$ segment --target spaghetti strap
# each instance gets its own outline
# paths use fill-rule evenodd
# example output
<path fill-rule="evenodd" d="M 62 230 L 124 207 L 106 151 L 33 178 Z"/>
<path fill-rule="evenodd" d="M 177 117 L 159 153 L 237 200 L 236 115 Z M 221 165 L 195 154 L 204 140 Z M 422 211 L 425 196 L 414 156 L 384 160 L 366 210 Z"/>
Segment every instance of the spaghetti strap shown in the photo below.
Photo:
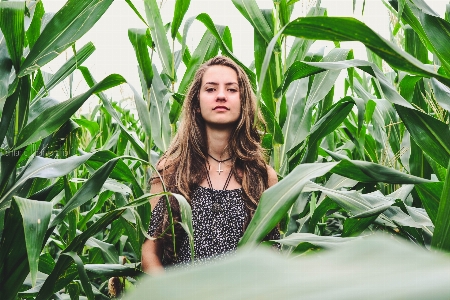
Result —
<path fill-rule="evenodd" d="M 230 172 L 227 178 L 223 188 L 222 191 L 226 190 L 228 186 L 231 179 L 232 174 L 232 170 L 230 170 Z M 209 175 L 209 172 L 207 172 L 207 180 L 209 187 L 209 188 L 213 189 L 212 183 Z"/>

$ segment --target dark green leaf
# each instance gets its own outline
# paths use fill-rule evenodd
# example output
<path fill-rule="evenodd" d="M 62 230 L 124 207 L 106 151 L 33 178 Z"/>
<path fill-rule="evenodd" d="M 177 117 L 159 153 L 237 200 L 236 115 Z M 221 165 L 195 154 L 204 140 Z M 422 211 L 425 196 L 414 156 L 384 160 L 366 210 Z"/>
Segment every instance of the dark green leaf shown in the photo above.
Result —
<path fill-rule="evenodd" d="M 450 131 L 448 125 L 424 113 L 417 110 L 395 105 L 395 107 L 400 117 L 416 143 L 422 150 L 443 167 L 447 166 L 450 156 L 450 146 L 448 142 L 450 139 Z"/>
<path fill-rule="evenodd" d="M 138 63 L 144 77 L 146 86 L 146 90 L 149 90 L 151 86 L 153 75 L 152 64 L 151 59 L 148 52 L 148 45 L 151 40 L 149 29 L 128 29 L 128 36 L 131 43 L 133 45 Z"/>
<path fill-rule="evenodd" d="M 178 32 L 178 30 L 181 25 L 183 19 L 188 9 L 190 4 L 190 0 L 177 0 L 175 4 L 174 14 L 173 19 L 171 25 L 171 35 L 172 39 L 175 39 Z"/>
<path fill-rule="evenodd" d="M 18 72 L 22 57 L 25 35 L 24 21 L 25 9 L 25 2 L 13 1 L 2 1 L 0 4 L 0 28 L 4 36 L 9 54 L 16 72 Z"/>
<path fill-rule="evenodd" d="M 434 223 L 435 225 L 435 229 L 434 231 L 431 245 L 436 249 L 442 250 L 450 253 L 450 220 L 448 216 L 450 209 L 450 161 L 447 170 L 447 174 L 445 179 L 437 213 L 436 219 Z"/>

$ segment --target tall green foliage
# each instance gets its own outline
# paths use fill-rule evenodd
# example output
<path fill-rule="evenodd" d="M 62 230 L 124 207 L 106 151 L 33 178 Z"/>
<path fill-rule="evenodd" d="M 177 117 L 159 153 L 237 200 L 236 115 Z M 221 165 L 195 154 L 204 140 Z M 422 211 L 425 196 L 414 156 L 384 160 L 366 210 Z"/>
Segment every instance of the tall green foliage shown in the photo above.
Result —
<path fill-rule="evenodd" d="M 254 61 L 248 67 L 233 53 L 232 34 L 227 26 L 217 25 L 209 15 L 200 12 L 186 19 L 190 1 L 175 0 L 172 20 L 163 20 L 156 0 L 144 0 L 144 11 L 139 11 L 130 0 L 126 1 L 143 24 L 143 28 L 130 28 L 127 35 L 136 54 L 141 87 L 132 87 L 137 110 L 133 112 L 112 101 L 102 92 L 127 81 L 115 73 L 97 82 L 83 62 L 95 51 L 95 41 L 79 48 L 75 42 L 91 28 L 113 1 L 70 0 L 47 24 L 41 24 L 45 12 L 43 2 L 1 1 L 0 9 L 0 298 L 32 297 L 46 299 L 68 293 L 72 299 L 83 295 L 89 299 L 106 297 L 109 276 L 120 276 L 127 285 L 139 274 L 140 251 L 150 219 L 149 197 L 162 196 L 145 194 L 152 166 L 166 149 L 177 130 L 184 94 L 198 66 L 218 54 L 229 56 L 241 66 L 249 77 L 258 100 L 258 108 L 265 120 L 262 141 L 270 163 L 279 175 L 280 182 L 266 191 L 239 246 L 256 246 L 276 226 L 280 226 L 282 251 L 299 254 L 346 242 L 349 237 L 365 236 L 380 231 L 396 235 L 423 247 L 450 251 L 449 195 L 449 114 L 450 80 L 448 44 L 448 19 L 441 18 L 421 0 L 391 1 L 385 5 L 399 19 L 392 27 L 392 35 L 403 33 L 404 39 L 401 44 L 386 40 L 360 21 L 346 17 L 328 17 L 319 0 L 305 16 L 294 16 L 297 1 L 275 1 L 272 9 L 261 9 L 256 0 L 234 0 L 230 3 L 254 29 Z M 52 89 L 78 71 L 90 88 L 69 99 L 54 99 L 49 96 Z M 74 53 L 49 79 L 41 68 L 70 47 Z M 359 41 L 367 47 L 368 61 L 355 59 L 352 49 L 341 49 L 339 41 Z M 193 22 L 204 24 L 205 31 L 196 49 L 189 49 L 186 42 Z M 192 239 L 189 204 L 177 196 L 183 209 L 182 224 Z M 91 95 L 99 98 L 99 103 L 89 114 L 74 114 Z M 313 51 L 311 46 L 318 40 L 334 41 L 335 49 Z M 342 84 L 345 96 L 335 96 L 336 84 Z M 346 74 L 344 84 L 336 80 Z"/>

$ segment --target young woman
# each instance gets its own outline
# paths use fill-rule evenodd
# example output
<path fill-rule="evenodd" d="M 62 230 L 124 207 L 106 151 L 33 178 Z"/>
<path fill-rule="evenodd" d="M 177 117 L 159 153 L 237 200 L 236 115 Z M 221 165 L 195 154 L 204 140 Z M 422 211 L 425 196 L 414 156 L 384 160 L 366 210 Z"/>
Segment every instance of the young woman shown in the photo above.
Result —
<path fill-rule="evenodd" d="M 256 100 L 247 76 L 241 68 L 229 58 L 218 56 L 200 66 L 189 89 L 184 102 L 181 122 L 179 130 L 167 152 L 162 156 L 157 166 L 167 190 L 183 195 L 191 203 L 194 235 L 195 260 L 202 260 L 223 255 L 235 249 L 256 208 L 259 199 L 263 191 L 277 182 L 277 176 L 274 170 L 265 163 L 263 150 L 260 144 L 260 136 L 254 124 L 256 108 Z M 145 241 L 142 251 L 142 266 L 144 271 L 151 273 L 161 271 L 163 266 L 178 263 L 188 263 L 191 257 L 188 237 L 179 224 L 175 226 L 176 246 L 174 250 L 170 226 L 171 222 L 166 206 L 166 200 L 163 198 L 151 200 L 152 214 L 149 235 L 157 239 Z M 171 210 L 175 221 L 180 220 L 179 209 L 176 199 L 169 197 Z M 163 185 L 158 176 L 152 179 L 151 193 L 163 192 Z M 277 237 L 278 231 L 273 231 L 273 238 Z"/>

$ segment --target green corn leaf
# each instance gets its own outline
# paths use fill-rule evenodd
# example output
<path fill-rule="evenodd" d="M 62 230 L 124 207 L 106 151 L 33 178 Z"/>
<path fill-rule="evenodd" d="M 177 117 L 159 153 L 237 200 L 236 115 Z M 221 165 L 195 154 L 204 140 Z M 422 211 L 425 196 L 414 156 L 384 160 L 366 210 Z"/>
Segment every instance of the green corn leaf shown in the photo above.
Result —
<path fill-rule="evenodd" d="M 71 252 L 80 253 L 85 245 L 86 241 L 91 237 L 101 230 L 102 230 L 112 222 L 123 214 L 124 210 L 115 210 L 105 214 L 85 231 L 79 235 L 75 237 L 73 241 L 70 244 L 61 254 L 51 274 L 47 278 L 36 297 L 37 300 L 49 299 L 52 295 L 58 288 L 58 282 L 61 278 L 65 278 L 62 275 L 70 266 L 73 260 L 72 258 L 63 254 Z"/>
<path fill-rule="evenodd" d="M 378 55 L 394 68 L 408 72 L 412 74 L 419 75 L 426 77 L 434 77 L 445 84 L 450 84 L 450 78 L 442 76 L 436 73 L 432 67 L 423 64 L 415 58 L 402 50 L 392 43 L 382 38 L 363 23 L 353 18 L 337 17 L 306 17 L 304 18 L 299 18 L 289 23 L 283 30 L 283 34 L 304 38 L 311 38 L 319 40 L 359 41 L 372 51 Z"/>
<path fill-rule="evenodd" d="M 219 43 L 220 48 L 223 54 L 229 57 L 241 67 L 248 76 L 254 90 L 256 90 L 256 78 L 254 73 L 234 56 L 234 55 L 222 38 L 216 26 L 209 15 L 205 13 L 201 13 L 195 17 L 192 17 L 186 20 L 183 31 L 182 54 L 186 47 L 187 33 L 194 20 L 198 20 L 203 23 L 210 32 L 215 36 Z"/>
<path fill-rule="evenodd" d="M 326 96 L 334 85 L 336 80 L 340 73 L 339 70 L 331 70 L 315 75 L 308 97 L 307 102 L 307 109 L 312 107 Z M 349 49 L 341 49 L 337 48 L 331 50 L 322 60 L 323 63 L 330 62 L 335 62 L 342 61 L 346 59 L 349 53 Z"/>
<path fill-rule="evenodd" d="M 423 1 L 414 0 L 412 1 L 407 1 L 402 14 L 402 20 L 410 25 L 419 36 L 422 41 L 432 53 L 436 55 L 439 59 L 446 71 L 450 73 L 450 53 L 447 46 L 450 40 L 448 33 L 450 29 L 450 25 L 448 22 L 441 18 L 426 5 Z M 395 9 L 397 5 L 395 2 L 391 0 L 391 4 Z"/>
<path fill-rule="evenodd" d="M 273 33 L 272 29 L 270 25 L 266 20 L 257 4 L 256 0 L 231 0 L 235 6 L 241 13 L 250 23 L 253 27 L 264 39 L 268 44 L 273 37 Z"/>
<path fill-rule="evenodd" d="M 315 123 L 311 129 L 309 143 L 314 144 L 318 142 L 327 135 L 334 131 L 343 121 L 348 115 L 352 109 L 355 104 L 355 102 L 352 98 L 347 96 L 342 99 L 331 107 L 326 113 L 323 117 L 322 117 Z"/>
<path fill-rule="evenodd" d="M 63 66 L 54 74 L 46 84 L 45 87 L 41 89 L 32 101 L 34 102 L 39 99 L 45 94 L 52 89 L 61 82 L 74 72 L 74 70 L 78 68 L 95 50 L 95 46 L 90 42 L 81 48 L 82 49 L 77 50 L 75 55 L 65 62 Z"/>
<path fill-rule="evenodd" d="M 42 19 L 45 13 L 44 8 L 42 1 L 39 1 L 35 3 L 33 18 L 29 27 L 26 33 L 29 48 L 33 47 L 41 32 L 41 29 Z"/>
<path fill-rule="evenodd" d="M 311 39 L 295 38 L 290 51 L 289 50 L 288 56 L 286 60 L 286 66 L 287 68 L 291 67 L 293 63 L 297 61 L 301 61 L 305 60 L 307 53 L 311 46 L 315 41 Z M 317 16 L 324 16 L 327 12 L 325 8 L 317 7 L 312 7 L 307 14 L 308 17 Z"/>
<path fill-rule="evenodd" d="M 175 39 L 182 22 L 183 19 L 188 9 L 190 4 L 190 0 L 177 0 L 175 4 L 174 14 L 173 19 L 171 25 L 171 35 L 172 39 Z"/>
<path fill-rule="evenodd" d="M 319 236 L 309 233 L 294 233 L 283 239 L 277 240 L 280 244 L 287 245 L 292 247 L 296 247 L 302 243 L 309 243 L 321 248 L 326 249 L 338 249 L 343 246 L 358 239 L 354 238 L 345 238 L 326 236 Z"/>
<path fill-rule="evenodd" d="M 310 179 L 324 175 L 334 167 L 337 163 L 325 163 L 321 164 L 303 164 L 297 167 L 277 184 L 269 188 L 263 193 L 255 213 L 238 245 L 240 246 L 249 245 L 253 245 L 263 239 L 281 220 L 292 205 L 296 200 L 306 184 Z"/>
<path fill-rule="evenodd" d="M 436 220 L 440 201 L 443 190 L 444 182 L 433 182 L 431 183 L 427 183 L 419 184 L 415 186 L 416 191 L 417 191 L 423 206 L 427 212 L 428 215 L 433 223 L 436 224 Z"/>
<path fill-rule="evenodd" d="M 281 128 L 272 112 L 262 103 L 260 103 L 260 106 L 261 112 L 267 124 L 267 128 L 268 132 L 273 134 L 273 142 L 280 145 L 284 143 L 284 137 Z"/>
<path fill-rule="evenodd" d="M 193 262 L 195 258 L 194 256 L 195 252 L 194 251 L 194 237 L 192 221 L 192 212 L 190 204 L 187 201 L 182 195 L 173 193 L 172 195 L 176 198 L 179 204 L 180 208 L 180 211 L 182 222 L 178 224 L 180 224 L 188 235 L 190 248 L 191 252 L 191 259 Z"/>
<path fill-rule="evenodd" d="M 52 203 L 32 200 L 22 198 L 18 197 L 14 197 L 14 200 L 19 208 L 23 221 L 23 225 L 25 237 L 25 242 L 28 256 L 28 260 L 30 269 L 32 285 L 34 288 L 36 282 L 39 260 L 39 255 L 43 246 L 44 238 L 46 232 L 49 224 L 52 211 Z"/>
<path fill-rule="evenodd" d="M 131 0 L 125 0 L 125 1 L 135 13 L 142 22 L 148 27 L 148 25 L 144 18 L 142 16 L 139 12 L 135 6 L 132 2 Z"/>
<path fill-rule="evenodd" d="M 11 125 L 11 122 L 14 122 L 16 112 L 17 116 L 17 122 L 21 129 L 24 124 L 25 117 L 28 112 L 28 106 L 30 87 L 30 79 L 28 76 L 24 78 L 20 78 L 17 86 L 13 94 L 7 97 L 2 113 L 0 123 L 0 142 L 3 142 Z"/>
<path fill-rule="evenodd" d="M 25 11 L 25 2 L 19 1 L 2 1 L 0 4 L 0 28 L 4 36 L 9 54 L 11 60 L 16 72 L 19 72 L 19 67 L 22 59 L 25 35 L 24 19 Z"/>
<path fill-rule="evenodd" d="M 434 231 L 431 245 L 436 249 L 442 250 L 450 253 L 450 220 L 448 217 L 448 213 L 450 210 L 450 161 L 447 170 L 447 174 L 445 179 L 437 213 L 436 219 L 434 223 L 435 225 L 435 229 Z"/>
<path fill-rule="evenodd" d="M 431 83 L 435 97 L 436 100 L 440 106 L 450 112 L 450 88 L 443 84 L 432 78 Z"/>
<path fill-rule="evenodd" d="M 428 115 L 417 110 L 411 109 L 397 105 L 395 105 L 397 112 L 414 140 L 420 148 L 434 160 L 443 167 L 447 166 L 450 156 L 450 146 L 448 142 L 450 139 L 450 131 L 448 125 Z"/>
<path fill-rule="evenodd" d="M 92 94 L 101 92 L 112 87 L 116 86 L 125 82 L 125 79 L 119 75 L 114 74 L 109 76 L 94 86 L 85 93 L 54 106 L 47 109 L 31 122 L 25 126 L 19 134 L 16 142 L 15 149 L 19 149 L 23 147 L 39 140 L 47 136 L 56 130 L 71 117 Z"/>
<path fill-rule="evenodd" d="M 317 224 L 326 214 L 329 210 L 335 210 L 340 208 L 336 203 L 329 198 L 325 198 L 318 206 L 314 211 L 312 215 L 309 223 L 308 232 L 310 233 L 314 233 Z M 296 246 L 299 244 L 295 245 Z"/>
<path fill-rule="evenodd" d="M 179 93 L 187 93 L 187 90 L 193 79 L 196 72 L 201 64 L 217 55 L 219 48 L 219 44 L 215 36 L 208 31 L 206 31 L 197 47 L 194 51 L 192 55 L 179 87 Z M 224 27 L 221 26 L 217 29 L 222 37 L 224 32 Z"/>
<path fill-rule="evenodd" d="M 158 6 L 155 0 L 144 0 L 145 10 L 152 38 L 155 43 L 158 52 L 163 66 L 164 73 L 171 77 L 173 79 L 175 78 L 175 74 L 174 63 L 172 55 L 172 51 L 167 38 L 166 33 Z"/>
<path fill-rule="evenodd" d="M 91 238 L 87 240 L 86 245 L 92 247 L 100 249 L 102 253 L 104 260 L 106 264 L 114 264 L 118 262 L 119 260 L 119 256 L 116 250 L 114 245 L 101 241 L 92 237 Z"/>
<path fill-rule="evenodd" d="M 155 144 L 161 151 L 165 152 L 168 148 L 170 143 L 171 131 L 170 123 L 169 118 L 170 107 L 169 100 L 170 95 L 166 86 L 162 80 L 155 66 L 153 64 L 153 75 L 152 88 L 150 92 L 150 122 L 152 129 L 152 137 Z"/>
<path fill-rule="evenodd" d="M 288 89 L 286 95 L 286 103 L 287 107 L 286 120 L 282 129 L 283 134 L 285 143 L 281 147 L 281 155 L 280 160 L 282 164 L 282 169 L 286 171 L 287 164 L 286 159 L 286 155 L 287 149 L 292 149 L 297 136 L 297 131 L 306 130 L 300 127 L 300 121 L 305 118 L 303 115 L 305 112 L 306 99 L 308 88 L 309 78 L 303 78 L 292 83 Z M 308 113 L 308 120 L 310 120 L 311 115 Z"/>
<path fill-rule="evenodd" d="M 394 184 L 415 184 L 432 182 L 429 180 L 403 173 L 395 169 L 390 168 L 377 164 L 364 161 L 350 160 L 342 160 L 337 166 L 332 169 L 333 173 L 362 182 L 384 182 Z"/>
<path fill-rule="evenodd" d="M 88 160 L 93 154 L 87 154 L 80 156 L 72 156 L 68 158 L 64 159 L 57 159 L 45 158 L 37 156 L 29 163 L 27 168 L 23 174 L 19 177 L 15 183 L 9 190 L 5 192 L 0 200 L 0 209 L 8 207 L 12 196 L 14 192 L 24 184 L 28 179 L 33 178 L 53 178 L 60 177 L 66 175 L 73 170 Z"/>
<path fill-rule="evenodd" d="M 254 300 L 275 297 L 286 300 L 298 299 L 300 295 L 308 299 L 348 299 L 355 295 L 376 299 L 387 297 L 395 299 L 424 299 L 432 295 L 435 299 L 446 298 L 448 294 L 448 273 L 450 262 L 449 257 L 438 253 L 431 253 L 391 236 L 384 235 L 365 238 L 357 238 L 333 251 L 321 251 L 319 255 L 303 255 L 299 257 L 286 257 L 265 249 L 238 252 L 233 259 L 218 261 L 208 266 L 190 269 L 185 272 L 168 272 L 160 276 L 151 276 L 144 278 L 141 284 L 123 298 L 126 300 L 147 298 L 151 290 L 152 298 L 179 299 L 181 293 L 184 300 L 199 299 L 206 299 L 212 295 L 221 295 L 217 299 L 239 299 Z M 309 240 L 327 242 L 327 246 L 336 246 L 344 239 L 328 237 L 314 237 L 310 235 Z M 433 278 L 433 284 L 416 279 L 418 278 Z M 169 286 L 174 282 L 178 282 L 171 289 L 163 288 Z M 321 284 L 315 282 L 327 282 L 327 289 Z M 245 291 L 240 288 L 230 288 L 229 287 L 245 286 Z M 399 285 L 398 278 L 402 278 L 401 289 Z M 314 270 L 315 275 L 311 278 L 310 271 Z M 246 270 L 246 276 L 242 276 L 242 270 Z M 414 257 L 414 262 L 407 258 Z M 272 276 L 261 276 L 268 273 Z M 353 266 L 349 272 L 349 264 Z M 208 285 L 208 289 L 201 288 Z"/>
<path fill-rule="evenodd" d="M 23 63 L 19 74 L 20 77 L 30 73 L 40 68 L 52 60 L 85 34 L 98 20 L 109 7 L 114 0 L 69 0 L 54 16 L 46 26 Z"/>
<path fill-rule="evenodd" d="M 9 93 L 9 79 L 13 65 L 9 55 L 8 52 L 6 45 L 6 41 L 2 38 L 0 41 L 0 107 L 3 107 L 5 99 L 8 97 Z"/>
<path fill-rule="evenodd" d="M 153 76 L 152 64 L 151 59 L 148 52 L 149 39 L 151 43 L 151 38 L 149 29 L 128 29 L 128 36 L 131 43 L 135 51 L 137 60 L 140 68 L 145 79 L 146 91 L 150 89 Z"/>
<path fill-rule="evenodd" d="M 269 66 L 268 68 L 264 86 L 262 88 L 261 93 L 261 97 L 262 101 L 270 112 L 271 114 L 276 115 L 276 101 L 274 98 L 274 92 L 273 92 L 276 88 L 278 83 L 277 72 L 277 63 L 280 67 L 281 64 L 279 55 L 272 54 L 270 58 Z M 260 76 L 262 64 L 263 64 L 264 56 L 268 43 L 256 28 L 254 28 L 254 61 L 257 78 L 261 77 Z M 272 10 L 263 10 L 261 11 L 267 22 L 273 26 L 273 14 Z"/>
<path fill-rule="evenodd" d="M 298 166 L 281 181 L 264 192 L 261 198 L 254 216 L 239 244 L 241 246 L 247 244 L 252 245 L 262 240 L 281 220 L 301 193 L 305 185 L 312 179 L 323 175 L 330 172 L 362 182 L 383 182 L 405 184 L 415 184 L 429 182 L 429 180 L 403 173 L 399 171 L 376 164 L 363 161 L 357 161 L 343 160 L 338 163 L 302 164 Z M 354 210 L 355 214 L 360 214 L 367 211 L 371 206 L 355 206 L 361 210 Z M 370 214 L 375 213 L 375 211 L 371 211 Z M 391 202 L 387 207 L 393 204 Z"/>
<path fill-rule="evenodd" d="M 100 190 L 114 168 L 117 163 L 118 158 L 116 158 L 111 160 L 100 168 L 91 176 L 87 182 L 82 185 L 64 207 L 56 216 L 52 221 L 49 227 L 52 228 L 59 224 L 59 223 L 63 221 L 67 214 L 75 208 L 80 206 L 93 198 Z"/>
<path fill-rule="evenodd" d="M 0 294 L 3 299 L 11 300 L 16 299 L 18 293 L 26 277 L 30 272 L 29 266 L 30 265 L 27 259 L 27 251 L 25 243 L 25 239 L 22 216 L 16 201 L 12 201 L 10 208 L 6 212 L 4 219 L 4 228 L 2 232 L 0 252 L 0 260 L 2 263 L 0 266 L 0 271 L 1 289 Z"/>
<path fill-rule="evenodd" d="M 114 169 L 110 172 L 110 177 L 119 181 L 126 182 L 130 183 L 135 197 L 141 197 L 144 193 L 141 186 L 139 184 L 127 164 L 125 164 L 122 160 L 118 160 L 116 165 Z M 90 158 L 86 163 L 87 165 L 95 170 L 97 170 L 110 161 L 118 157 L 113 152 L 107 151 L 99 151 L 91 156 Z M 124 159 L 139 160 L 139 158 L 126 156 L 122 156 L 121 158 Z M 146 164 L 146 161 L 140 161 Z"/>
<path fill-rule="evenodd" d="M 89 278 L 104 278 L 124 276 L 129 276 L 134 277 L 139 275 L 143 275 L 139 268 L 137 264 L 124 264 L 126 265 L 118 264 L 85 264 L 84 267 L 88 274 Z"/>
<path fill-rule="evenodd" d="M 123 124 L 119 116 L 104 93 L 99 93 L 97 94 L 105 108 L 109 114 L 117 123 L 121 128 L 123 133 L 127 138 L 130 142 L 135 150 L 139 158 L 146 160 L 149 156 L 143 148 L 142 144 L 134 132 L 130 132 Z M 81 67 L 79 68 L 82 73 L 85 80 L 91 89 L 97 84 L 92 75 L 90 71 L 85 67 Z M 135 89 L 132 87 L 133 93 L 134 91 L 135 97 L 140 97 L 140 95 L 136 93 Z"/>
<path fill-rule="evenodd" d="M 66 252 L 61 255 L 64 255 L 69 256 L 73 260 L 76 265 L 78 271 L 78 275 L 81 282 L 81 284 L 86 295 L 89 300 L 94 300 L 94 294 L 92 290 L 91 284 L 85 270 L 83 262 L 79 256 L 74 252 Z"/>
<path fill-rule="evenodd" d="M 355 237 L 360 235 L 363 231 L 367 229 L 369 225 L 373 224 L 378 217 L 377 213 L 374 215 L 362 218 L 348 218 L 344 221 L 342 234 L 340 235 L 343 237 Z"/>

